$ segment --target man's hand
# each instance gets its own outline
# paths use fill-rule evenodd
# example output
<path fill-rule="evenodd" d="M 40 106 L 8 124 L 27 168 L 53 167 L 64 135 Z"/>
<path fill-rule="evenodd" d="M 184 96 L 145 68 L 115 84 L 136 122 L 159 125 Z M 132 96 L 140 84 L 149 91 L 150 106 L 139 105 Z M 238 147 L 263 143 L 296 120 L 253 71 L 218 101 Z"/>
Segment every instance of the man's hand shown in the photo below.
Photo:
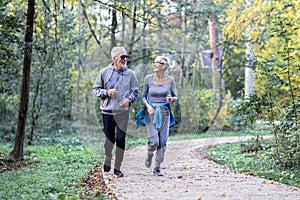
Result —
<path fill-rule="evenodd" d="M 128 107 L 130 103 L 130 100 L 127 98 L 126 98 L 122 100 L 119 104 L 121 107 Z"/>
<path fill-rule="evenodd" d="M 115 89 L 111 89 L 107 91 L 107 96 L 113 97 L 114 96 L 117 94 L 117 90 Z"/>

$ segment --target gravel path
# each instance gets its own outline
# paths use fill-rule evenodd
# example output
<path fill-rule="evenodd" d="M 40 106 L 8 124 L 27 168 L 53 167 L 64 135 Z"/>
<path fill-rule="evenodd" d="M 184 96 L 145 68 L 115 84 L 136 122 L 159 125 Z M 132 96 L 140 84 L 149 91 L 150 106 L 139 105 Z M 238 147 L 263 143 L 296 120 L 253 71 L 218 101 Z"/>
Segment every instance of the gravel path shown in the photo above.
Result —
<path fill-rule="evenodd" d="M 225 137 L 223 138 L 209 138 L 184 141 L 168 142 L 167 149 L 162 171 L 165 176 L 161 177 L 152 176 L 151 169 L 144 167 L 144 160 L 146 153 L 146 145 L 133 148 L 126 151 L 122 169 L 125 175 L 123 178 L 116 178 L 110 173 L 103 174 L 107 185 L 115 194 L 118 200 L 146 200 L 157 199 L 168 200 L 174 199 L 201 200 L 257 200 L 296 200 L 300 199 L 300 188 L 289 186 L 272 181 L 256 177 L 249 174 L 236 172 L 207 159 L 200 150 L 207 145 L 213 145 L 218 143 L 235 142 L 249 139 L 249 137 Z"/>

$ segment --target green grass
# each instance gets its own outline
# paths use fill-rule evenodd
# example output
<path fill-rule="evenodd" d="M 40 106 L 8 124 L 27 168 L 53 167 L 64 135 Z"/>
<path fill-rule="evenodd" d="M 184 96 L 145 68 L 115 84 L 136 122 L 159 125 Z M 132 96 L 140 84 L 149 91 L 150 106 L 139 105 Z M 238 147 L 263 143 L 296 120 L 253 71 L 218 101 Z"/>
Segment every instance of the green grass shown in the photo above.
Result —
<path fill-rule="evenodd" d="M 24 161 L 22 161 L 23 167 L 18 169 L 7 172 L 1 172 L 0 177 L 1 184 L 0 191 L 0 199 L 31 199 L 80 199 L 80 194 L 87 190 L 81 186 L 82 179 L 88 176 L 89 171 L 94 168 L 99 160 L 91 151 L 81 143 L 69 141 L 69 144 L 60 144 L 45 146 L 29 146 L 25 148 L 25 154 Z M 7 153 L 13 150 L 11 146 L 2 144 L 0 147 L 0 153 L 6 152 Z M 4 162 L 0 161 L 4 168 Z"/>
<path fill-rule="evenodd" d="M 239 136 L 243 136 L 256 135 L 257 133 L 256 134 L 252 132 L 221 132 L 218 131 L 214 132 L 205 133 L 197 134 L 183 134 L 173 135 L 169 137 L 169 141 L 176 141 L 181 140 L 196 139 L 202 138 L 215 137 L 224 137 Z"/>
<path fill-rule="evenodd" d="M 261 148 L 257 151 L 249 151 L 245 152 L 245 150 L 249 150 L 249 147 L 253 146 L 253 141 L 233 143 L 231 143 L 216 145 L 210 149 L 207 149 L 206 154 L 207 152 L 208 157 L 216 162 L 221 164 L 231 169 L 242 172 L 248 172 L 257 176 L 286 184 L 293 186 L 300 187 L 300 168 L 296 167 L 292 169 L 285 169 L 273 163 L 272 156 L 271 157 L 272 140 L 264 140 L 259 143 Z"/>
<path fill-rule="evenodd" d="M 168 141 L 175 141 L 186 140 L 202 138 L 213 137 L 221 137 L 240 136 L 247 136 L 251 135 L 255 136 L 259 133 L 251 131 L 244 131 L 242 132 L 213 132 L 197 134 L 182 134 L 170 135 L 168 139 Z M 133 147 L 139 145 L 143 145 L 147 144 L 147 138 L 136 137 L 132 137 L 128 136 L 126 142 L 126 147 L 128 148 Z M 262 135 L 269 134 L 266 132 L 261 132 Z"/>

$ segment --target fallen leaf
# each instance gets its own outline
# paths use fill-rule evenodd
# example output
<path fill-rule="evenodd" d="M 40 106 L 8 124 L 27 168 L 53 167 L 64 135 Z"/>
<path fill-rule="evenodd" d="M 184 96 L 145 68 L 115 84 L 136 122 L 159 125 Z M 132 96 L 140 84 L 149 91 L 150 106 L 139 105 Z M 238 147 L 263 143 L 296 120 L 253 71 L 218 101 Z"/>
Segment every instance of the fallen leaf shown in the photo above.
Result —
<path fill-rule="evenodd" d="M 110 185 L 111 187 L 115 187 L 117 185 L 115 183 L 111 183 Z"/>
<path fill-rule="evenodd" d="M 113 191 L 111 190 L 109 191 L 108 192 L 109 195 L 113 194 Z"/>
<path fill-rule="evenodd" d="M 210 170 L 206 169 L 202 169 L 204 170 L 199 170 L 199 172 L 208 172 Z"/>
<path fill-rule="evenodd" d="M 199 178 L 191 178 L 194 180 L 202 180 Z"/>

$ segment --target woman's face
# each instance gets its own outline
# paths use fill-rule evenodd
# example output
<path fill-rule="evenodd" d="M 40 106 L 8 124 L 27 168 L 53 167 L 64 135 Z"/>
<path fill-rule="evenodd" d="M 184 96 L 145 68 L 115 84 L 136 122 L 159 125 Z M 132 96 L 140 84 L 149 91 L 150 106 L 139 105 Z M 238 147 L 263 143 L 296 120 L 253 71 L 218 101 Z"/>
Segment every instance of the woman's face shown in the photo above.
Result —
<path fill-rule="evenodd" d="M 167 61 L 163 58 L 159 57 L 157 57 L 152 64 L 154 71 L 154 72 L 163 71 L 167 68 L 167 63 L 166 65 Z"/>

